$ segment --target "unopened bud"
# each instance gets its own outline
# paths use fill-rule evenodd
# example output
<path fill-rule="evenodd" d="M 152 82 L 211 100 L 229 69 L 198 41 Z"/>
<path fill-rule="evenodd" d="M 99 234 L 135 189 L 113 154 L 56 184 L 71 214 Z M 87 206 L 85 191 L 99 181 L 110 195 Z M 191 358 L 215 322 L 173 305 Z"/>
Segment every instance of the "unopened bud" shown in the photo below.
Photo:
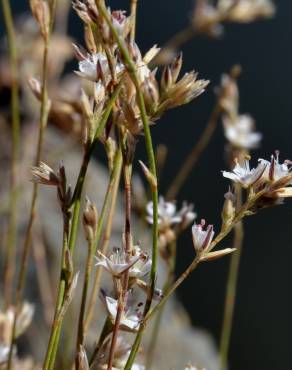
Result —
<path fill-rule="evenodd" d="M 202 255 L 201 260 L 202 261 L 209 261 L 218 259 L 224 256 L 232 253 L 237 250 L 235 249 L 237 248 L 227 248 L 222 250 L 206 253 L 208 254 Z"/>
<path fill-rule="evenodd" d="M 156 111 L 159 101 L 159 93 L 157 84 L 155 80 L 155 79 L 150 78 L 146 78 L 141 86 L 146 106 L 147 110 L 149 113 L 153 113 Z"/>
<path fill-rule="evenodd" d="M 236 211 L 235 206 L 235 196 L 230 190 L 224 195 L 225 199 L 223 206 L 222 212 L 221 214 L 223 227 L 229 225 L 232 221 L 234 217 Z"/>
<path fill-rule="evenodd" d="M 41 100 L 42 91 L 42 87 L 40 81 L 38 79 L 34 78 L 30 78 L 28 81 L 30 88 L 34 95 L 38 100 Z"/>
<path fill-rule="evenodd" d="M 39 25 L 41 33 L 44 39 L 47 40 L 49 35 L 50 21 L 50 12 L 48 4 L 48 2 L 41 0 L 30 0 L 30 5 L 32 12 L 33 15 L 35 19 Z"/>
<path fill-rule="evenodd" d="M 85 209 L 83 213 L 83 223 L 85 235 L 87 240 L 89 240 L 94 237 L 94 236 L 96 232 L 98 220 L 98 215 L 97 210 L 94 204 L 87 198 L 86 197 L 86 202 Z"/>
<path fill-rule="evenodd" d="M 182 53 L 179 53 L 177 57 L 174 60 L 171 65 L 171 70 L 172 80 L 174 83 L 176 82 L 178 77 L 181 70 L 182 64 Z"/>
<path fill-rule="evenodd" d="M 156 189 L 157 187 L 157 180 L 156 178 L 148 168 L 143 162 L 139 160 L 139 162 L 146 178 L 153 189 Z"/>
<path fill-rule="evenodd" d="M 172 79 L 172 75 L 171 70 L 169 66 L 166 66 L 163 71 L 161 81 L 161 86 L 162 92 L 167 92 L 172 85 L 173 83 Z"/>

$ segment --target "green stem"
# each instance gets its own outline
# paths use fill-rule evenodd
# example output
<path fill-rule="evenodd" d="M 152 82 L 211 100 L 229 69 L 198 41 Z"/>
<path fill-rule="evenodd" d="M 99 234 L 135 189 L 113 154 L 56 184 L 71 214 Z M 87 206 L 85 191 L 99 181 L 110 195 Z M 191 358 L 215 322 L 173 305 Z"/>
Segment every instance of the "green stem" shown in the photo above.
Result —
<path fill-rule="evenodd" d="M 16 313 L 14 318 L 13 329 L 11 339 L 11 343 L 8 362 L 7 366 L 7 370 L 12 370 L 13 346 L 15 341 L 16 329 L 16 324 L 18 313 L 21 307 L 21 303 L 28 265 L 28 258 L 31 245 L 32 229 L 36 213 L 36 207 L 38 192 L 38 184 L 34 183 L 28 224 L 25 235 L 21 257 L 19 274 L 17 282 L 15 303 L 16 309 Z M 44 41 L 44 47 L 42 69 L 42 88 L 41 95 L 40 118 L 36 156 L 35 161 L 35 165 L 38 166 L 40 162 L 44 137 L 44 132 L 47 124 L 50 106 L 49 102 L 47 89 L 48 81 L 48 70 L 49 48 L 51 31 L 53 24 L 54 15 L 52 12 L 50 15 L 50 31 L 48 36 Z M 53 4 L 56 0 L 52 0 Z M 56 8 L 52 5 L 52 9 Z"/>
<path fill-rule="evenodd" d="M 66 275 L 66 251 L 68 248 L 68 242 L 69 226 L 68 222 L 64 219 L 63 244 L 62 251 L 61 264 L 60 277 L 59 282 L 57 299 L 55 308 L 54 319 L 52 326 L 51 331 L 49 342 L 43 366 L 43 370 L 53 369 L 57 350 L 57 344 L 59 340 L 61 330 L 62 320 L 58 320 L 58 315 L 61 309 L 63 303 L 66 287 L 67 282 Z"/>
<path fill-rule="evenodd" d="M 110 99 L 107 104 L 107 106 L 101 120 L 98 125 L 93 141 L 89 148 L 84 155 L 82 165 L 78 177 L 74 192 L 72 199 L 71 206 L 73 209 L 72 224 L 71 228 L 69 245 L 69 249 L 73 256 L 76 241 L 78 228 L 78 224 L 80 211 L 82 188 L 83 189 L 85 178 L 90 160 L 92 156 L 94 150 L 100 136 L 104 130 L 105 126 L 112 111 L 115 102 L 119 94 L 122 87 L 122 79 L 115 89 Z"/>
<path fill-rule="evenodd" d="M 5 293 L 4 292 L 6 308 L 11 303 L 12 293 L 12 283 L 15 271 L 15 255 L 17 220 L 17 165 L 19 157 L 20 121 L 19 102 L 19 92 L 18 71 L 17 52 L 14 27 L 11 9 L 9 0 L 2 0 L 2 5 L 4 21 L 6 29 L 8 45 L 11 70 L 11 102 L 12 124 L 12 139 L 11 162 L 10 191 L 9 225 L 8 230 L 7 253 L 4 271 L 5 271 L 4 281 Z"/>
<path fill-rule="evenodd" d="M 125 252 L 127 253 L 127 257 L 128 263 L 131 256 L 132 250 L 131 220 L 131 209 L 132 201 L 131 203 L 132 191 L 131 187 L 132 171 L 132 159 L 134 158 L 128 159 L 127 156 L 126 149 L 125 147 L 122 149 L 124 154 L 123 163 L 124 184 L 125 204 L 125 225 L 124 229 L 125 241 Z M 108 366 L 108 370 L 112 370 L 114 356 L 116 344 L 117 342 L 120 324 L 126 302 L 126 294 L 128 290 L 129 276 L 129 271 L 126 271 L 123 277 L 121 287 L 121 291 L 119 295 L 117 313 L 114 326 L 113 331 L 109 355 Z M 123 142 L 126 147 L 126 138 L 124 138 Z"/>
<path fill-rule="evenodd" d="M 80 310 L 79 318 L 78 323 L 78 329 L 76 349 L 76 357 L 75 364 L 76 370 L 79 370 L 80 366 L 78 352 L 79 354 L 80 346 L 84 344 L 84 320 L 86 304 L 88 291 L 89 287 L 91 271 L 92 271 L 92 263 L 94 247 L 94 240 L 95 239 L 91 238 L 88 241 L 88 252 L 84 280 Z"/>
<path fill-rule="evenodd" d="M 131 13 L 132 25 L 130 35 L 130 40 L 132 43 L 135 39 L 136 27 L 137 7 L 138 0 L 131 0 Z"/>
<path fill-rule="evenodd" d="M 96 2 L 97 8 L 105 19 L 122 54 L 125 62 L 126 67 L 135 87 L 137 96 L 137 102 L 140 112 L 143 125 L 146 148 L 150 170 L 155 179 L 157 178 L 156 169 L 155 158 L 148 118 L 145 106 L 144 99 L 140 86 L 136 70 L 136 67 L 131 58 L 124 42 L 119 36 L 115 28 L 112 24 L 108 13 L 104 5 L 97 1 Z M 152 249 L 152 266 L 150 276 L 150 284 L 151 288 L 145 305 L 144 314 L 145 316 L 150 308 L 154 292 L 157 268 L 158 248 L 158 188 L 152 186 L 151 189 L 152 194 L 153 210 Z M 134 350 L 132 349 L 130 358 L 135 358 L 139 346 Z M 135 338 L 142 337 L 142 326 Z"/>
<path fill-rule="evenodd" d="M 219 370 L 225 370 L 226 368 L 229 348 L 233 322 L 235 303 L 236 299 L 237 283 L 238 279 L 240 262 L 242 251 L 243 235 L 244 237 L 243 225 L 242 220 L 235 225 L 234 232 L 234 237 L 233 248 L 236 248 L 236 251 L 232 254 L 230 264 L 227 282 L 223 322 L 220 343 L 220 347 L 219 351 L 220 357 L 220 361 Z M 241 190 L 238 185 L 236 188 L 237 199 L 241 199 Z"/>

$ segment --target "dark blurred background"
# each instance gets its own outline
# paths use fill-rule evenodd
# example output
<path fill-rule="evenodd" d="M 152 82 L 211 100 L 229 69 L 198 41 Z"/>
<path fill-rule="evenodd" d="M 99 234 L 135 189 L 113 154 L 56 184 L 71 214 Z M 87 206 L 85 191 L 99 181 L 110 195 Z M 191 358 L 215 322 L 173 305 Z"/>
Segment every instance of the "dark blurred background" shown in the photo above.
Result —
<path fill-rule="evenodd" d="M 195 39 L 183 47 L 185 70 L 196 69 L 202 78 L 210 79 L 211 83 L 206 93 L 187 106 L 170 112 L 152 130 L 155 142 L 167 144 L 170 153 L 161 183 L 161 195 L 166 191 L 167 186 L 203 129 L 215 101 L 214 88 L 219 81 L 222 73 L 228 71 L 234 63 L 240 63 L 244 71 L 239 81 L 241 96 L 241 113 L 249 112 L 256 120 L 258 131 L 263 132 L 264 137 L 261 148 L 254 153 L 254 160 L 259 157 L 268 158 L 275 149 L 281 150 L 281 159 L 292 158 L 291 136 L 292 132 L 292 106 L 291 97 L 292 75 L 292 53 L 290 49 L 292 34 L 291 14 L 292 1 L 278 0 L 276 17 L 272 20 L 243 25 L 229 25 L 222 40 Z M 292 256 L 292 204 L 288 200 L 285 205 L 262 211 L 257 215 L 245 220 L 245 236 L 230 356 L 230 370 L 261 370 L 292 369 L 291 360 L 292 303 L 290 286 L 292 278 L 291 264 Z M 209 330 L 219 342 L 229 257 L 218 261 L 202 265 L 182 287 L 179 294 L 195 325 Z M 179 203 L 184 200 L 194 202 L 199 216 L 214 224 L 217 231 L 220 226 L 220 212 L 228 181 L 222 177 L 220 171 L 225 168 L 224 157 L 224 139 L 222 129 L 219 125 L 209 147 L 185 185 L 178 199 Z M 170 1 L 162 0 L 140 0 L 139 5 L 137 39 L 144 52 L 155 43 L 162 45 L 176 32 L 186 26 L 193 2 L 189 0 Z M 179 255 L 178 272 L 183 270 L 193 254 L 190 232 L 179 240 Z M 81 23 L 72 12 L 70 20 L 70 33 L 82 42 Z M 13 0 L 12 4 L 15 14 L 28 10 L 27 1 Z M 112 8 L 127 8 L 129 1 L 110 1 Z M 222 247 L 229 247 L 232 240 L 227 240 Z M 138 156 L 145 157 L 142 150 Z M 1 35 L 4 28 L 1 22 Z"/>

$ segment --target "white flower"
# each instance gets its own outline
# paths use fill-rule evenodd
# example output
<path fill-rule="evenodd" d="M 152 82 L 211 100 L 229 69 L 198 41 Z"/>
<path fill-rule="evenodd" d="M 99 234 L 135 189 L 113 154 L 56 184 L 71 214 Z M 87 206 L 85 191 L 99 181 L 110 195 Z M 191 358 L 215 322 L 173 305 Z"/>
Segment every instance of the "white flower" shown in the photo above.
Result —
<path fill-rule="evenodd" d="M 7 362 L 9 354 L 10 348 L 8 345 L 0 345 L 0 365 L 5 364 L 3 363 Z"/>
<path fill-rule="evenodd" d="M 114 276 L 118 277 L 133 266 L 133 265 L 139 261 L 140 255 L 133 256 L 128 259 L 127 256 L 126 252 L 120 248 L 115 247 L 109 255 L 108 257 L 104 255 L 99 251 L 97 253 L 96 260 L 97 262 L 95 266 L 101 266 L 103 267 Z"/>
<path fill-rule="evenodd" d="M 262 134 L 258 133 L 259 132 L 254 132 L 254 120 L 248 115 L 239 115 L 235 121 L 231 120 L 229 116 L 223 116 L 223 124 L 225 132 L 225 136 L 230 143 L 235 146 L 246 149 L 253 149 L 258 147 L 259 143 L 262 138 Z"/>
<path fill-rule="evenodd" d="M 194 224 L 192 228 L 192 235 L 194 247 L 197 252 L 208 249 L 212 240 L 214 236 L 213 225 L 208 225 L 205 231 L 204 228 L 206 224 L 205 220 L 202 219 L 200 224 Z"/>
<path fill-rule="evenodd" d="M 288 161 L 288 160 L 281 164 L 279 162 L 279 152 L 276 152 L 274 157 L 274 155 L 271 156 L 271 161 L 268 161 L 263 159 L 259 159 L 260 163 L 266 166 L 266 168 L 264 172 L 263 177 L 266 181 L 277 181 L 281 179 L 285 178 L 289 175 L 291 168 L 289 165 L 291 165 L 290 161 Z"/>
<path fill-rule="evenodd" d="M 192 205 L 188 205 L 185 203 L 180 211 L 177 212 L 176 206 L 174 202 L 169 202 L 165 201 L 163 197 L 160 195 L 158 206 L 158 222 L 160 229 L 164 229 L 176 224 L 180 223 L 184 220 L 193 220 L 197 215 L 192 211 L 193 207 Z M 148 214 L 146 218 L 151 225 L 153 222 L 153 203 L 149 202 L 146 209 Z"/>
<path fill-rule="evenodd" d="M 130 307 L 126 307 L 122 314 L 121 320 L 120 323 L 120 327 L 121 329 L 126 331 L 135 332 L 139 329 L 140 323 L 142 317 L 142 313 L 139 310 L 139 304 L 137 308 Z M 106 307 L 111 320 L 114 324 L 116 319 L 118 306 L 118 301 L 111 297 L 107 296 L 105 298 Z"/>
<path fill-rule="evenodd" d="M 138 258 L 137 262 L 133 264 L 131 268 L 129 270 L 129 276 L 135 278 L 139 278 L 143 277 L 149 273 L 151 269 L 152 263 L 152 261 L 150 257 L 145 253 L 137 246 L 135 247 L 134 248 L 134 255 Z"/>
<path fill-rule="evenodd" d="M 259 163 L 257 167 L 252 169 L 250 169 L 249 160 L 244 160 L 244 162 L 242 166 L 238 163 L 237 162 L 235 166 L 232 171 L 232 172 L 223 171 L 223 176 L 237 183 L 239 183 L 245 188 L 247 188 L 256 183 L 262 176 L 267 166 L 267 165 L 264 161 Z"/>
<path fill-rule="evenodd" d="M 107 57 L 103 52 L 99 52 L 92 54 L 87 54 L 87 57 L 79 62 L 79 71 L 75 71 L 79 76 L 92 81 L 96 82 L 100 80 L 104 81 L 106 84 L 110 81 L 111 77 L 110 69 Z M 117 64 L 115 68 L 116 74 L 119 74 L 125 67 L 121 64 Z"/>

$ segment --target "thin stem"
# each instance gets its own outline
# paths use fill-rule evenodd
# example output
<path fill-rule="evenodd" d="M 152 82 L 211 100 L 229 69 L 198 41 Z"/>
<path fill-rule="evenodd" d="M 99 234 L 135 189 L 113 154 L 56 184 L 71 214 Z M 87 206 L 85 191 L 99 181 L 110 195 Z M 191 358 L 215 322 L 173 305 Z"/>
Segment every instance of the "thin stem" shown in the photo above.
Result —
<path fill-rule="evenodd" d="M 136 29 L 136 24 L 137 10 L 137 6 L 138 0 L 131 0 L 131 12 L 132 26 L 130 34 L 130 40 L 132 43 L 135 39 Z"/>
<path fill-rule="evenodd" d="M 68 220 L 64 217 L 63 242 L 61 261 L 60 276 L 58 289 L 58 293 L 56 303 L 54 316 L 54 320 L 52 325 L 50 337 L 48 346 L 43 366 L 43 370 L 48 370 L 53 368 L 55 362 L 56 352 L 56 343 L 58 343 L 59 338 L 61 329 L 62 321 L 58 319 L 58 315 L 61 309 L 63 303 L 66 286 L 67 282 L 66 275 L 66 251 L 68 248 L 69 226 Z"/>
<path fill-rule="evenodd" d="M 38 184 L 34 183 L 28 224 L 25 235 L 21 258 L 19 275 L 17 281 L 15 305 L 16 307 L 16 312 L 14 318 L 13 329 L 11 339 L 11 343 L 8 362 L 7 366 L 7 370 L 11 370 L 12 368 L 13 346 L 15 341 L 16 329 L 16 324 L 18 313 L 21 307 L 21 303 L 27 270 L 29 252 L 31 245 L 32 229 L 36 213 L 36 205 L 38 193 Z M 42 88 L 41 95 L 40 118 L 36 156 L 35 161 L 35 165 L 38 166 L 40 162 L 44 137 L 44 132 L 47 125 L 49 111 L 50 107 L 47 90 L 48 80 L 48 70 L 49 50 L 50 38 L 54 17 L 54 13 L 50 13 L 50 25 L 51 25 L 48 37 L 44 39 L 44 45 L 42 69 Z M 56 0 L 52 0 L 52 4 L 56 2 Z M 55 9 L 54 4 L 51 9 Z"/>
<path fill-rule="evenodd" d="M 125 251 L 127 254 L 127 258 L 129 262 L 132 250 L 131 221 L 131 197 L 132 195 L 131 190 L 132 166 L 132 162 L 128 161 L 127 154 L 125 154 L 123 164 L 124 181 L 125 193 L 125 225 L 124 229 L 125 239 Z M 122 278 L 121 291 L 119 295 L 118 305 L 116 318 L 113 330 L 108 363 L 108 370 L 112 370 L 115 348 L 117 342 L 119 329 L 122 316 L 126 302 L 126 294 L 128 290 L 129 270 L 127 270 Z"/>
<path fill-rule="evenodd" d="M 151 134 L 149 126 L 149 122 L 145 106 L 144 100 L 136 70 L 136 67 L 131 58 L 124 42 L 119 36 L 116 29 L 112 24 L 108 13 L 104 5 L 97 1 L 95 1 L 98 9 L 105 19 L 124 58 L 127 69 L 135 87 L 137 96 L 137 101 L 143 125 L 146 148 L 150 170 L 155 179 L 157 179 L 155 157 L 153 147 Z M 145 304 L 144 317 L 150 309 L 154 293 L 157 267 L 158 249 L 158 188 L 153 186 L 151 188 L 153 207 L 152 249 L 152 266 L 150 276 L 150 291 Z M 134 362 L 138 347 L 135 350 L 133 349 L 130 356 Z M 140 329 L 136 337 L 142 337 L 142 329 Z"/>
<path fill-rule="evenodd" d="M 241 255 L 242 250 L 242 246 L 244 234 L 243 225 L 242 220 L 235 225 L 234 232 L 234 238 L 233 247 L 237 250 L 232 254 L 231 258 L 227 282 L 224 311 L 224 315 L 221 335 L 220 344 L 220 361 L 219 370 L 224 370 L 226 369 L 228 353 L 230 342 L 234 312 L 236 297 L 237 285 Z M 241 188 L 237 185 L 235 189 L 238 201 L 241 203 Z"/>
<path fill-rule="evenodd" d="M 190 173 L 198 161 L 200 157 L 208 145 L 215 131 L 217 124 L 219 116 L 222 110 L 221 106 L 218 101 L 212 112 L 208 123 L 205 127 L 199 139 L 184 161 L 178 173 L 175 177 L 170 186 L 166 194 L 166 199 L 175 199 L 180 190 L 187 179 Z"/>
<path fill-rule="evenodd" d="M 111 195 L 111 203 L 108 216 L 107 218 L 107 222 L 102 245 L 100 249 L 103 254 L 106 253 L 109 242 L 112 229 L 114 215 L 115 211 L 119 185 L 121 176 L 122 162 L 122 158 L 121 151 L 119 151 L 116 164 L 113 171 L 108 187 L 103 210 L 110 200 L 109 195 Z M 94 281 L 88 305 L 88 309 L 84 326 L 84 331 L 86 333 L 91 322 L 93 315 L 96 300 L 100 285 L 101 277 L 103 269 L 99 267 L 97 267 L 94 279 Z M 97 241 L 96 246 L 97 247 L 99 243 Z"/>
<path fill-rule="evenodd" d="M 101 120 L 98 125 L 93 141 L 89 148 L 85 153 L 83 159 L 82 165 L 80 169 L 74 192 L 72 199 L 71 206 L 73 209 L 72 223 L 70 235 L 69 248 L 70 251 L 73 255 L 76 242 L 78 226 L 79 217 L 81 201 L 81 196 L 84 183 L 89 163 L 98 140 L 104 129 L 114 105 L 122 87 L 123 78 L 120 82 L 116 87 L 110 99 L 107 104 L 107 106 Z"/>
<path fill-rule="evenodd" d="M 75 364 L 76 370 L 79 370 L 80 366 L 78 352 L 79 354 L 80 346 L 84 344 L 84 337 L 85 339 L 84 330 L 84 320 L 86 304 L 89 285 L 90 281 L 90 277 L 92 269 L 92 263 L 94 247 L 94 238 L 90 238 L 88 241 L 88 252 L 84 280 L 80 310 L 79 318 L 78 323 L 78 329 L 76 349 L 76 357 Z"/>
<path fill-rule="evenodd" d="M 9 221 L 7 247 L 7 252 L 6 261 L 4 269 L 5 272 L 4 281 L 5 292 L 4 293 L 6 308 L 11 303 L 12 293 L 12 283 L 15 271 L 15 252 L 17 223 L 17 164 L 19 157 L 20 120 L 19 103 L 18 67 L 17 56 L 17 52 L 14 27 L 11 9 L 9 0 L 2 0 L 3 15 L 6 29 L 8 45 L 11 70 L 11 76 L 12 80 L 11 85 L 11 102 L 12 124 L 12 139 L 11 162 L 10 190 Z"/>

